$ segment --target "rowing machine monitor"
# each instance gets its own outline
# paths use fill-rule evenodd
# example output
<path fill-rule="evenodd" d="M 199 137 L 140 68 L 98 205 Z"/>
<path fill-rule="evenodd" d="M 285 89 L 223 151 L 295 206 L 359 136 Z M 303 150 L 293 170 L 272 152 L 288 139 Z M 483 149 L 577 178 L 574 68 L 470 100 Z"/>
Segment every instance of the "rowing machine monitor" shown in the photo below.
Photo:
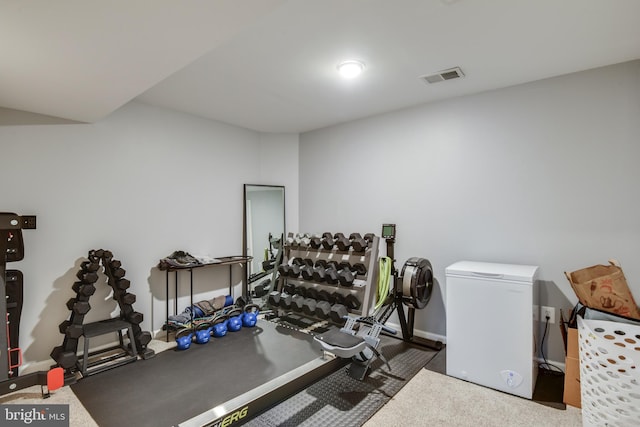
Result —
<path fill-rule="evenodd" d="M 383 224 L 382 228 L 382 232 L 381 234 L 382 238 L 389 240 L 390 239 L 395 239 L 396 233 L 396 224 Z"/>

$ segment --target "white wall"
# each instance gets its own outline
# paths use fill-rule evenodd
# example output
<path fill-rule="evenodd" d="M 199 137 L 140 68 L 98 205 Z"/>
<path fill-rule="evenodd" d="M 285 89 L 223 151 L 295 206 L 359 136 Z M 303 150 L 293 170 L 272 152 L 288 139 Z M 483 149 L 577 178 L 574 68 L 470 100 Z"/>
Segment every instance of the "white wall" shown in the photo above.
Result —
<path fill-rule="evenodd" d="M 282 169 L 269 167 L 277 158 L 297 159 L 297 135 L 266 135 L 216 122 L 131 102 L 100 122 L 91 124 L 27 125 L 8 125 L 0 126 L 0 148 L 3 164 L 0 170 L 2 211 L 37 215 L 38 229 L 24 231 L 25 260 L 6 266 L 24 271 L 25 283 L 20 339 L 26 363 L 48 361 L 50 350 L 63 341 L 57 325 L 70 315 L 64 303 L 74 295 L 71 287 L 80 264 L 91 249 L 108 248 L 122 262 L 137 298 L 134 308 L 144 314 L 143 330 L 160 329 L 165 317 L 165 275 L 155 268 L 159 259 L 179 249 L 214 256 L 239 255 L 242 249 L 243 183 L 286 185 L 288 206 L 297 204 L 297 167 Z M 202 297 L 228 292 L 228 268 L 207 268 L 194 272 L 196 291 Z M 110 299 L 108 286 L 104 285 L 91 299 L 92 308 L 86 321 L 99 320 L 118 313 L 115 303 Z M 188 293 L 188 276 L 180 278 L 181 294 Z M 233 281 L 239 283 L 241 276 L 239 269 L 233 269 Z M 292 226 L 297 226 L 297 210 L 293 211 Z M 183 297 L 178 304 L 181 311 L 188 302 Z"/>
<path fill-rule="evenodd" d="M 398 269 L 411 256 L 427 257 L 433 264 L 438 285 L 430 305 L 416 316 L 416 328 L 436 337 L 446 335 L 444 303 L 446 267 L 457 260 L 472 260 L 540 265 L 542 303 L 567 310 L 577 301 L 563 273 L 617 258 L 621 263 L 637 300 L 640 296 L 640 220 L 637 184 L 640 180 L 640 61 L 622 64 L 418 107 L 302 134 L 300 140 L 300 231 L 380 232 L 382 222 L 397 223 L 396 257 Z M 565 360 L 557 325 L 553 325 L 546 355 L 556 361 Z M 495 301 L 478 301 L 493 310 Z"/>

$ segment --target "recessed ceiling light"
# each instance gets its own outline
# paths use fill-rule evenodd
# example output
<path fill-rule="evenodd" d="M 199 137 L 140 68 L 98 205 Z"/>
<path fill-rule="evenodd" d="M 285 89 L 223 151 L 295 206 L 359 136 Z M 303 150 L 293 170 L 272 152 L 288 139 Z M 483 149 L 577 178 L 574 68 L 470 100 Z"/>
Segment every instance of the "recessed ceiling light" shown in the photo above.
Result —
<path fill-rule="evenodd" d="M 356 77 L 361 74 L 364 69 L 364 65 L 361 61 L 353 60 L 347 60 L 349 61 L 344 61 L 339 64 L 337 68 L 341 76 L 345 78 L 352 78 Z"/>

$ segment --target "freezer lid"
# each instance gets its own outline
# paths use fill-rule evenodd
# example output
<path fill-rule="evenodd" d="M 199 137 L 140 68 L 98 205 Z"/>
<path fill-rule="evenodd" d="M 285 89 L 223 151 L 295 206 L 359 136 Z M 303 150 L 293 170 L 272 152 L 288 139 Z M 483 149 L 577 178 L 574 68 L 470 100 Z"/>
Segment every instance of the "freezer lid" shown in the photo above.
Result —
<path fill-rule="evenodd" d="M 509 264 L 469 261 L 459 261 L 447 267 L 445 271 L 447 276 L 458 276 L 478 278 L 524 282 L 533 282 L 537 274 L 539 266 Z"/>

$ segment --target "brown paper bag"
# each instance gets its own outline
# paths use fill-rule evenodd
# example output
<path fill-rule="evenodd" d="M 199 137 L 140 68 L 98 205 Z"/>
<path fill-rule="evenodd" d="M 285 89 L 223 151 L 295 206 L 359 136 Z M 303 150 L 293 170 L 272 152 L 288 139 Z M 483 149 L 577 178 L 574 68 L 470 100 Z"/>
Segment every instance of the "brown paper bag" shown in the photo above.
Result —
<path fill-rule="evenodd" d="M 623 272 L 619 264 L 614 260 L 609 260 L 609 265 L 596 265 L 569 273 L 565 274 L 580 302 L 585 306 L 620 315 L 636 319 L 640 319 L 640 312 L 629 289 Z"/>

